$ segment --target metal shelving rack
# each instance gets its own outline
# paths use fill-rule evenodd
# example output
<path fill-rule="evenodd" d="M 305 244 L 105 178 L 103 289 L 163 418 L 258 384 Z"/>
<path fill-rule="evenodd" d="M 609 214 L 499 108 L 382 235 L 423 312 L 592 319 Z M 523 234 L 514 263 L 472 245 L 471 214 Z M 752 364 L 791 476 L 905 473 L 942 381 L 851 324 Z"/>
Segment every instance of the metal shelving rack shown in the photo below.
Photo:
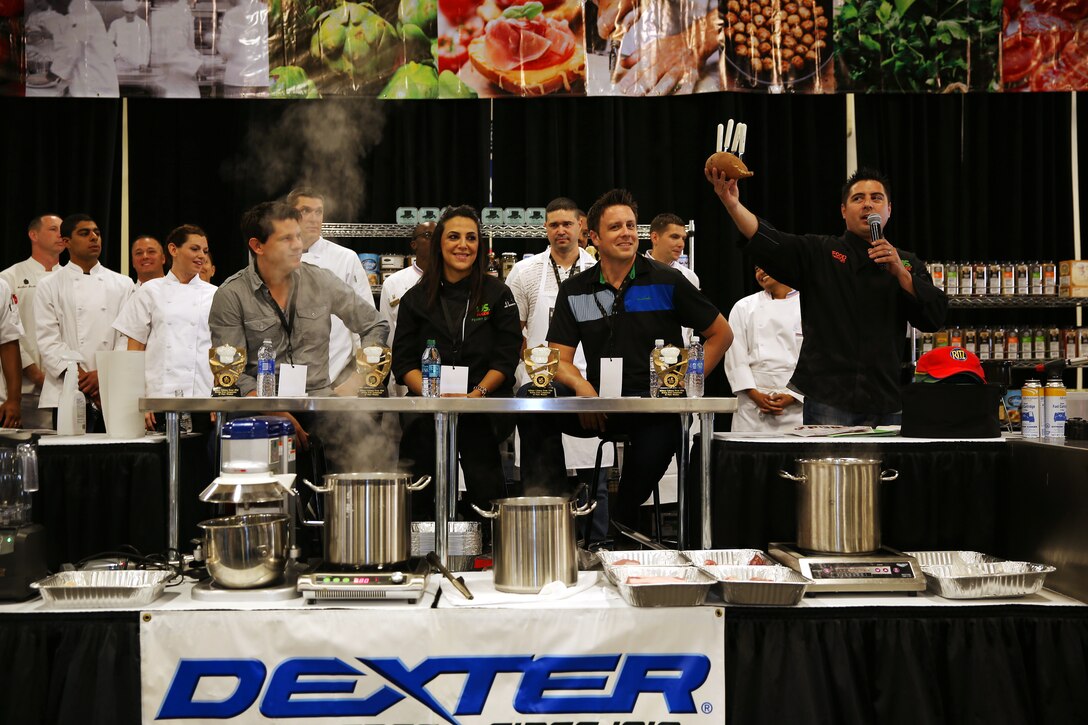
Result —
<path fill-rule="evenodd" d="M 1050 295 L 1026 295 L 1024 296 L 949 296 L 949 308 L 974 309 L 1074 308 L 1088 303 L 1088 298 L 1067 298 Z"/>

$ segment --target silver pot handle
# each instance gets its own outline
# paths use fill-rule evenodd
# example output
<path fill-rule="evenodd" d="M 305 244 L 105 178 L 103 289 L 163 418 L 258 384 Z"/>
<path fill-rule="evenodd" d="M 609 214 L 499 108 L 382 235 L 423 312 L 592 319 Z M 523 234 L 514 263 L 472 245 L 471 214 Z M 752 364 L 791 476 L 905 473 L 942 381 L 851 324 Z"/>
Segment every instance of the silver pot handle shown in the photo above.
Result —
<path fill-rule="evenodd" d="M 571 508 L 572 514 L 576 517 L 587 515 L 594 511 L 597 505 L 597 501 L 595 500 L 589 502 L 581 508 L 576 507 L 575 502 L 571 501 Z"/>
<path fill-rule="evenodd" d="M 805 476 L 797 476 L 781 469 L 778 473 L 780 477 L 799 483 L 803 483 L 807 481 Z"/>
<path fill-rule="evenodd" d="M 889 470 L 882 471 L 880 480 L 885 482 L 889 481 L 893 481 L 897 479 L 900 473 L 895 469 L 887 469 Z"/>
<path fill-rule="evenodd" d="M 473 509 L 481 516 L 485 518 L 491 519 L 495 519 L 499 516 L 499 512 L 494 510 L 484 511 L 474 504 L 470 504 Z"/>
<path fill-rule="evenodd" d="M 423 489 L 431 482 L 432 478 L 430 475 L 423 476 L 415 482 L 407 485 L 407 489 L 410 491 L 418 491 Z"/>
<path fill-rule="evenodd" d="M 308 479 L 302 478 L 302 482 L 312 490 L 316 493 L 324 494 L 332 492 L 332 486 L 326 486 L 320 487 L 316 486 L 311 482 Z"/>

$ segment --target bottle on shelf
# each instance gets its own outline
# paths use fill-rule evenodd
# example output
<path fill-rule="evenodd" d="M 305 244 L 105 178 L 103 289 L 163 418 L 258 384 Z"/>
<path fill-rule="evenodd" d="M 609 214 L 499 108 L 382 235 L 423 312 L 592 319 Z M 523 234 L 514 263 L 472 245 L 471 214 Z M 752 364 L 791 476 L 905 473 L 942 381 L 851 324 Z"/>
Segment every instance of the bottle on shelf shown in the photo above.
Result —
<path fill-rule="evenodd" d="M 257 396 L 262 397 L 276 397 L 276 354 L 271 339 L 264 339 L 258 350 L 257 369 Z"/>
<path fill-rule="evenodd" d="M 686 379 L 686 393 L 688 397 L 697 398 L 703 397 L 704 391 L 704 349 L 698 336 L 693 335 L 688 347 L 688 363 Z"/>
<path fill-rule="evenodd" d="M 427 344 L 421 359 L 421 369 L 423 381 L 422 386 L 422 397 L 440 397 L 441 367 L 441 358 L 434 339 L 428 339 Z"/>
<path fill-rule="evenodd" d="M 988 281 L 987 291 L 989 296 L 1000 296 L 1002 288 L 1002 265 L 998 262 L 994 261 L 989 263 L 987 273 L 988 277 Z"/>
<path fill-rule="evenodd" d="M 652 350 L 649 360 L 650 384 L 650 393 L 651 397 L 655 398 L 659 397 L 660 380 L 657 374 L 655 363 L 655 357 Z M 655 349 L 660 355 L 660 351 L 664 346 L 664 339 L 655 339 Z"/>
<path fill-rule="evenodd" d="M 500 277 L 500 270 L 493 251 L 489 253 L 488 262 L 486 272 L 488 275 L 496 278 Z"/>

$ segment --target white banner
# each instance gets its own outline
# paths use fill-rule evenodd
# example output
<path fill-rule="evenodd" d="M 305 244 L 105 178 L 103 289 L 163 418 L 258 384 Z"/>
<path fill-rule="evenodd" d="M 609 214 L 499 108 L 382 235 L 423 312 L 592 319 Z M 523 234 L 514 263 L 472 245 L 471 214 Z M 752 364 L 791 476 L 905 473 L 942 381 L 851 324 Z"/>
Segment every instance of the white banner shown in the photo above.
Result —
<path fill-rule="evenodd" d="M 206 611 L 145 613 L 141 633 L 142 712 L 144 722 L 329 723 L 417 725 L 447 723 L 458 725 L 649 725 L 708 725 L 725 721 L 724 619 L 719 608 L 702 607 L 687 609 L 482 610 L 316 609 L 300 611 Z"/>

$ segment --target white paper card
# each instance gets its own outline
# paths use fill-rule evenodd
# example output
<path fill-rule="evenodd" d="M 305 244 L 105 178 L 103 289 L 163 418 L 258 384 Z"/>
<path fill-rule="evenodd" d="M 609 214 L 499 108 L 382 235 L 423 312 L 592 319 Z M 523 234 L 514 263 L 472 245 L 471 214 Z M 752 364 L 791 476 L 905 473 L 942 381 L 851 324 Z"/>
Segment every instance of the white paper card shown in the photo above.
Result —
<path fill-rule="evenodd" d="M 306 397 L 307 366 L 282 363 L 278 366 L 279 372 L 278 397 Z"/>
<path fill-rule="evenodd" d="M 441 365 L 440 395 L 465 395 L 468 391 L 468 366 L 451 366 Z"/>
<path fill-rule="evenodd" d="M 617 398 L 622 397 L 623 358 L 602 358 L 600 362 L 600 388 L 597 395 L 602 398 Z"/>

